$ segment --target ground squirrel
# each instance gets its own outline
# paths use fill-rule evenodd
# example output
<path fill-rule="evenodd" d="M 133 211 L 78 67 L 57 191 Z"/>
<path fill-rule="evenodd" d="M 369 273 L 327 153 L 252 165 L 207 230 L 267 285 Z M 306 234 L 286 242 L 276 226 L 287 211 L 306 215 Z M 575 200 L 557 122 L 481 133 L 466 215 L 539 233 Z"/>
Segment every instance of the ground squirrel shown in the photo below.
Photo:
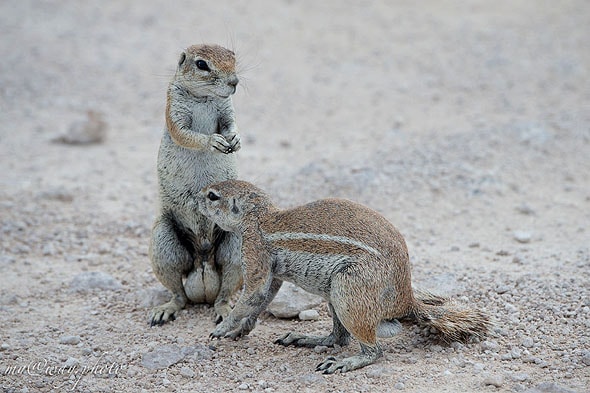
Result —
<path fill-rule="evenodd" d="M 150 245 L 150 257 L 155 275 L 174 295 L 170 301 L 153 309 L 151 315 L 151 325 L 160 324 L 175 318 L 175 313 L 184 307 L 189 300 L 198 303 L 206 302 L 215 306 L 216 320 L 220 320 L 230 312 L 228 300 L 241 284 L 240 254 L 241 240 L 238 235 L 221 231 L 215 224 L 199 213 L 195 200 L 196 193 L 210 183 L 237 178 L 237 166 L 235 154 L 229 154 L 240 149 L 240 137 L 236 127 L 231 97 L 238 83 L 234 52 L 217 45 L 193 45 L 181 53 L 173 79 L 168 86 L 166 112 L 166 129 L 161 141 L 157 167 L 159 184 L 160 212 L 154 223 Z"/>
<path fill-rule="evenodd" d="M 200 211 L 225 230 L 243 235 L 242 262 L 245 284 L 241 297 L 228 317 L 211 333 L 211 337 L 230 337 L 236 339 L 249 333 L 253 328 L 257 318 L 273 298 L 284 280 L 290 281 L 310 292 L 322 296 L 328 301 L 333 320 L 333 331 L 326 337 L 313 337 L 290 333 L 275 342 L 279 344 L 312 347 L 319 345 L 328 346 L 348 344 L 351 335 L 360 342 L 361 352 L 357 355 L 340 360 L 330 357 L 316 367 L 325 373 L 344 372 L 362 367 L 374 362 L 382 353 L 375 337 L 391 337 L 401 329 L 400 319 L 406 319 L 436 327 L 446 340 L 457 340 L 484 335 L 489 328 L 489 319 L 483 312 L 456 305 L 441 297 L 412 291 L 409 257 L 404 238 L 393 225 L 376 212 L 364 206 L 347 200 L 335 199 L 321 200 L 288 210 L 281 210 L 275 207 L 265 193 L 251 184 L 243 181 L 230 180 L 205 187 L 197 196 Z"/>

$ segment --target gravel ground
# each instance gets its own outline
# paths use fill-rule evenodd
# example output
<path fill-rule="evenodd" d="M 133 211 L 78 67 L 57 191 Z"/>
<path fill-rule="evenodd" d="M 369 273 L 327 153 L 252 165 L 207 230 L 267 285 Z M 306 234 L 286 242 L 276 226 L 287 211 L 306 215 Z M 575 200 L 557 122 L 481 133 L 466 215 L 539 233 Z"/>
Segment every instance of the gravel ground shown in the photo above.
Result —
<path fill-rule="evenodd" d="M 590 391 L 590 5 L 587 1 L 373 1 L 217 1 L 111 1 L 66 2 L 25 0 L 0 2 L 0 156 L 3 168 L 0 180 L 0 386 L 5 392 L 230 391 L 275 392 L 501 391 L 562 393 Z M 217 42 L 231 47 L 239 54 L 242 80 L 234 101 L 244 144 L 238 156 L 241 176 L 265 189 L 285 208 L 328 196 L 350 197 L 379 211 L 399 228 L 408 241 L 416 286 L 466 301 L 489 313 L 497 326 L 482 342 L 441 344 L 419 327 L 409 326 L 396 338 L 381 340 L 385 356 L 371 366 L 347 374 L 326 376 L 312 371 L 327 355 L 346 356 L 359 350 L 356 341 L 346 348 L 281 348 L 272 341 L 291 330 L 320 334 L 332 328 L 325 303 L 317 307 L 318 320 L 278 319 L 265 312 L 251 336 L 239 341 L 208 341 L 214 312 L 206 306 L 189 306 L 172 324 L 151 328 L 148 324 L 149 309 L 169 296 L 152 273 L 146 250 L 157 202 L 155 162 L 164 120 L 165 90 L 181 48 L 200 42 Z M 90 140 L 79 140 L 85 124 L 93 130 Z"/>

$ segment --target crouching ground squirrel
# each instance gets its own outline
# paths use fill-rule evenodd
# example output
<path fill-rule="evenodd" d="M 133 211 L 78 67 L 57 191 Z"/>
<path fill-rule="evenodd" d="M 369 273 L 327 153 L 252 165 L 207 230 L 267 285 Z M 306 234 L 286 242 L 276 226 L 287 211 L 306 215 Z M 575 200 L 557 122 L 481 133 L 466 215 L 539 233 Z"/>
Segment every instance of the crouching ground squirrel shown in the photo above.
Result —
<path fill-rule="evenodd" d="M 176 313 L 189 302 L 214 304 L 217 321 L 230 314 L 229 299 L 241 284 L 240 252 L 241 240 L 238 234 L 224 232 L 198 211 L 195 199 L 198 192 L 208 184 L 237 177 L 237 164 L 234 152 L 240 150 L 240 137 L 236 126 L 231 98 L 238 83 L 234 52 L 217 45 L 194 45 L 182 52 L 179 58 L 176 71 L 167 91 L 166 120 L 166 129 L 162 138 L 158 156 L 157 168 L 159 184 L 160 212 L 154 223 L 150 245 L 150 257 L 155 275 L 174 295 L 170 301 L 153 309 L 151 315 L 151 325 L 160 324 L 175 318 Z"/>
<path fill-rule="evenodd" d="M 391 337 L 401 329 L 400 319 L 409 319 L 435 327 L 446 340 L 459 340 L 484 335 L 490 327 L 489 318 L 482 312 L 453 304 L 444 298 L 412 291 L 408 251 L 403 237 L 393 225 L 376 212 L 364 206 L 347 200 L 333 199 L 321 200 L 288 210 L 278 210 L 264 192 L 247 182 L 231 180 L 208 186 L 198 194 L 199 210 L 225 230 L 240 234 L 243 238 L 242 259 L 245 286 L 239 301 L 229 315 L 212 333 L 211 337 L 230 337 L 236 339 L 252 330 L 258 316 L 273 298 L 284 280 L 290 281 L 310 292 L 322 296 L 328 301 L 333 320 L 333 331 L 326 337 L 314 337 L 290 333 L 276 341 L 278 344 L 310 347 L 322 346 L 346 345 L 352 336 L 360 342 L 361 352 L 357 355 L 340 360 L 330 357 L 317 366 L 317 370 L 329 373 L 350 371 L 372 363 L 383 354 L 375 337 Z"/>

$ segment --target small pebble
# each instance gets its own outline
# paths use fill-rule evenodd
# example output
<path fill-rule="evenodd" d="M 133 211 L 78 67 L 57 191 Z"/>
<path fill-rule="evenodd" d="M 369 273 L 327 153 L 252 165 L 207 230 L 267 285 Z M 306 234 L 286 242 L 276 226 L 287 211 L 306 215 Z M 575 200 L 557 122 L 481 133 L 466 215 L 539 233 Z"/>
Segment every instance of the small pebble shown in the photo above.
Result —
<path fill-rule="evenodd" d="M 438 345 L 434 344 L 436 345 L 431 345 L 430 347 L 430 351 L 435 352 L 442 352 L 443 350 L 442 346 Z"/>
<path fill-rule="evenodd" d="M 515 373 L 510 376 L 511 380 L 515 382 L 524 382 L 528 380 L 529 379 L 529 375 L 526 373 Z"/>
<path fill-rule="evenodd" d="M 500 348 L 500 347 L 496 342 L 487 340 L 481 343 L 481 347 L 484 351 L 488 350 L 492 352 L 498 352 Z"/>
<path fill-rule="evenodd" d="M 137 367 L 132 366 L 127 369 L 127 373 L 126 373 L 128 377 L 132 378 L 138 375 L 139 371 Z"/>
<path fill-rule="evenodd" d="M 394 389 L 399 390 L 403 390 L 405 387 L 404 383 L 400 382 L 399 382 L 394 385 Z"/>
<path fill-rule="evenodd" d="M 550 364 L 546 361 L 542 359 L 538 358 L 535 359 L 535 364 L 541 368 L 547 368 L 549 365 Z"/>
<path fill-rule="evenodd" d="M 452 343 L 451 341 L 450 347 L 454 349 L 456 351 L 460 350 L 464 348 L 464 346 L 461 342 L 457 341 L 453 341 Z"/>
<path fill-rule="evenodd" d="M 531 241 L 532 235 L 528 232 L 520 231 L 516 231 L 513 233 L 513 237 L 517 242 L 522 243 L 528 243 Z"/>
<path fill-rule="evenodd" d="M 507 285 L 500 285 L 496 287 L 496 293 L 501 294 L 502 294 L 506 293 L 510 291 L 511 287 Z"/>
<path fill-rule="evenodd" d="M 249 385 L 247 383 L 243 383 L 238 386 L 239 391 L 240 390 L 247 390 L 249 389 Z"/>
<path fill-rule="evenodd" d="M 518 308 L 513 305 L 509 303 L 506 303 L 504 306 L 505 310 L 509 313 L 511 314 L 516 313 L 518 312 Z"/>
<path fill-rule="evenodd" d="M 300 312 L 299 311 L 298 318 L 301 320 L 318 320 L 319 318 L 319 313 L 317 310 L 313 309 L 308 309 L 310 310 L 304 310 Z"/>
<path fill-rule="evenodd" d="M 461 357 L 459 358 L 453 358 L 451 359 L 454 364 L 458 367 L 460 368 L 464 368 L 466 365 L 467 364 L 465 360 Z"/>
<path fill-rule="evenodd" d="M 530 337 L 525 337 L 522 342 L 522 346 L 526 348 L 532 348 L 534 344 L 534 342 L 532 338 Z"/>
<path fill-rule="evenodd" d="M 77 345 L 81 340 L 80 336 L 61 336 L 59 340 L 60 345 L 61 344 L 68 345 Z"/>
<path fill-rule="evenodd" d="M 487 377 L 483 380 L 484 385 L 490 385 L 499 388 L 503 385 L 504 381 L 504 378 L 500 375 L 491 375 Z"/>
<path fill-rule="evenodd" d="M 180 373 L 183 377 L 189 378 L 193 378 L 195 376 L 195 372 L 190 368 L 186 366 L 185 366 L 181 368 Z"/>
<path fill-rule="evenodd" d="M 71 357 L 69 357 L 64 364 L 65 369 L 66 368 L 70 368 L 79 365 L 79 363 L 78 359 Z"/>

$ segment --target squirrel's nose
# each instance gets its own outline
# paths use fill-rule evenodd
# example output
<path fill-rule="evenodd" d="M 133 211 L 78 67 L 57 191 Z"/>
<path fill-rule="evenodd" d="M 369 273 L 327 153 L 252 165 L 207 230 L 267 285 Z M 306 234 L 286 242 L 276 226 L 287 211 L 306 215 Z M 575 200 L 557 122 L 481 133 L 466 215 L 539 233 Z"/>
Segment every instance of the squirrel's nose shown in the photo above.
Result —
<path fill-rule="evenodd" d="M 235 88 L 239 82 L 239 78 L 238 80 L 237 76 L 234 76 L 228 80 L 227 83 L 229 85 Z"/>

